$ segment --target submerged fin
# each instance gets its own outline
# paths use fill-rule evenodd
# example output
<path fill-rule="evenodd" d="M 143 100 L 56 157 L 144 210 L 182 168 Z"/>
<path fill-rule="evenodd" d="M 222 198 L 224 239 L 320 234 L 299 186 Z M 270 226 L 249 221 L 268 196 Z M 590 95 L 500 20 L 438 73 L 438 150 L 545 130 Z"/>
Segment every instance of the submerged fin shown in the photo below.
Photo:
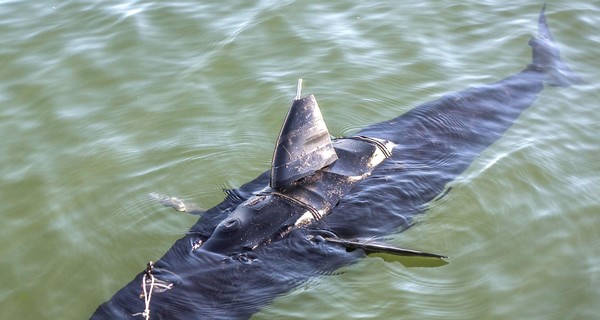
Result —
<path fill-rule="evenodd" d="M 583 80 L 566 65 L 561 59 L 559 49 L 548 27 L 545 14 L 546 5 L 544 5 L 540 13 L 538 21 L 538 35 L 530 40 L 529 44 L 532 48 L 532 62 L 529 67 L 544 72 L 546 76 L 545 82 L 552 86 L 560 86 L 564 87 L 583 83 Z"/>
<path fill-rule="evenodd" d="M 337 160 L 337 155 L 332 145 L 330 136 L 315 98 L 312 94 L 304 98 L 300 98 L 298 92 L 286 117 L 277 140 L 272 163 L 270 184 L 272 188 L 284 187 L 299 179 L 307 176 Z"/>
<path fill-rule="evenodd" d="M 205 213 L 205 211 L 201 209 L 198 205 L 191 203 L 187 203 L 178 198 L 165 195 L 160 193 L 153 192 L 148 194 L 148 197 L 153 200 L 160 202 L 163 206 L 172 208 L 177 211 L 181 212 L 185 212 L 196 215 L 201 215 Z"/>

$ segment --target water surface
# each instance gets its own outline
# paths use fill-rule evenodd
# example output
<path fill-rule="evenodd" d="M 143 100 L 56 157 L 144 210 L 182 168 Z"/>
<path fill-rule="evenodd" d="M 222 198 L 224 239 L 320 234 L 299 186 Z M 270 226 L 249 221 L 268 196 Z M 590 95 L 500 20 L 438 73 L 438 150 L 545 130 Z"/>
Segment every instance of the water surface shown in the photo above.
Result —
<path fill-rule="evenodd" d="M 394 117 L 421 103 L 473 85 L 495 81 L 522 69 L 531 59 L 527 41 L 535 31 L 540 3 L 472 1 L 454 5 L 425 0 L 412 4 L 389 1 L 260 1 L 238 4 L 215 1 L 54 1 L 0 1 L 0 208 L 2 215 L 0 257 L 0 319 L 83 319 L 153 260 L 158 259 L 197 219 L 192 216 L 178 214 L 147 199 L 151 191 L 174 195 L 209 208 L 224 198 L 223 188 L 236 188 L 268 168 L 276 136 L 295 91 L 296 78 L 304 78 L 304 92 L 315 93 L 332 135 L 348 135 L 371 123 Z M 600 311 L 600 200 L 599 82 L 600 6 L 597 2 L 573 1 L 566 3 L 548 1 L 548 20 L 566 60 L 588 83 L 575 88 L 548 88 L 497 143 L 484 152 L 452 185 L 451 193 L 434 203 L 415 228 L 389 238 L 392 243 L 448 254 L 450 263 L 440 268 L 411 268 L 370 257 L 331 276 L 318 278 L 281 297 L 253 318 L 258 319 L 361 319 L 594 319 Z"/>

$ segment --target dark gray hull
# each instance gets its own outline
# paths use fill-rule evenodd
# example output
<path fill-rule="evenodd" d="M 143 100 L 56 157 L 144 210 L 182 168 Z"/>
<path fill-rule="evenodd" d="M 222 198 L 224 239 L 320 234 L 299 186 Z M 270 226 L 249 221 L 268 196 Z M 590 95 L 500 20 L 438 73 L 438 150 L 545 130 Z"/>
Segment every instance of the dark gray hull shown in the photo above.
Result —
<path fill-rule="evenodd" d="M 324 219 L 308 227 L 296 229 L 282 239 L 257 248 L 247 255 L 231 257 L 200 250 L 193 251 L 189 248 L 200 239 L 208 238 L 227 213 L 231 212 L 246 199 L 269 185 L 269 171 L 230 193 L 223 202 L 206 212 L 183 238 L 179 239 L 155 265 L 158 275 L 163 269 L 165 277 L 176 273 L 176 286 L 166 292 L 153 294 L 150 304 L 150 319 L 246 319 L 277 297 L 314 276 L 329 274 L 341 267 L 353 263 L 366 254 L 361 250 L 348 251 L 345 247 L 310 236 L 332 232 L 342 238 L 379 237 L 403 230 L 411 226 L 413 217 L 425 211 L 428 203 L 442 193 L 446 185 L 464 171 L 479 154 L 503 135 L 525 109 L 533 103 L 546 84 L 565 86 L 578 81 L 560 61 L 557 48 L 548 32 L 543 13 L 540 18 L 540 35 L 530 43 L 534 50 L 534 61 L 523 71 L 498 82 L 447 95 L 438 100 L 423 104 L 394 119 L 372 125 L 357 134 L 393 141 L 396 145 L 392 156 L 375 169 L 370 177 L 356 184 L 353 188 Z M 142 315 L 132 316 L 145 310 L 145 301 L 140 298 L 143 272 L 97 309 L 91 319 L 142 319 Z"/>

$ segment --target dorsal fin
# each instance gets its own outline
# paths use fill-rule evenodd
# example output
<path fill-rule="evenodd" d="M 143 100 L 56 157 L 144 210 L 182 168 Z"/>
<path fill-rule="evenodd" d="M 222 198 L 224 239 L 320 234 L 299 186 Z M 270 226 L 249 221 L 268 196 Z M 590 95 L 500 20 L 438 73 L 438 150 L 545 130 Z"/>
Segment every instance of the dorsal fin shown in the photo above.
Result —
<path fill-rule="evenodd" d="M 284 187 L 299 179 L 307 176 L 337 160 L 337 156 L 331 142 L 330 136 L 315 98 L 313 94 L 301 99 L 298 94 L 294 99 L 291 107 L 285 119 L 276 143 L 272 164 L 270 186 L 273 188 Z"/>

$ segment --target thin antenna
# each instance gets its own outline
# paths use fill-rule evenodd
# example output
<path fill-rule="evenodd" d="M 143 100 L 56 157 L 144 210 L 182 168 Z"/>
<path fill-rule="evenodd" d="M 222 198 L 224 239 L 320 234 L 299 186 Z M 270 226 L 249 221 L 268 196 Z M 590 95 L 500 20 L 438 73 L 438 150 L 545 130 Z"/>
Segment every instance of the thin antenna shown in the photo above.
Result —
<path fill-rule="evenodd" d="M 302 79 L 300 79 L 302 78 L 298 79 L 297 88 L 296 96 L 295 96 L 294 100 L 299 100 L 301 95 L 302 85 Z"/>

